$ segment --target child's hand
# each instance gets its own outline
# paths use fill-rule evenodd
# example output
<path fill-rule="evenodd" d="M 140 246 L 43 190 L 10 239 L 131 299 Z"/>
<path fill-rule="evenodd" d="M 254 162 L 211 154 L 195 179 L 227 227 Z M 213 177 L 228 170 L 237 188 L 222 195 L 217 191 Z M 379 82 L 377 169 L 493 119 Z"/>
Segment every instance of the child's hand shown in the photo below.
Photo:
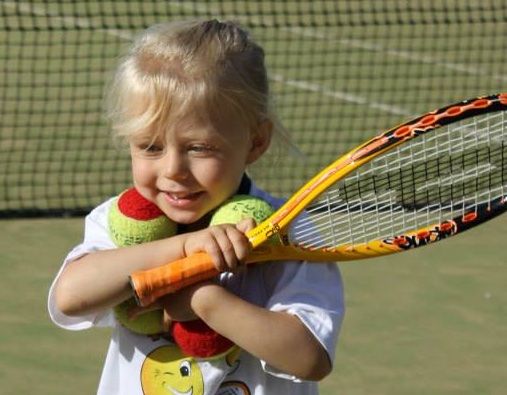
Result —
<path fill-rule="evenodd" d="M 192 296 L 196 290 L 207 285 L 211 284 L 211 282 L 202 282 L 191 286 L 187 287 L 177 292 L 165 295 L 149 306 L 139 306 L 135 305 L 130 307 L 127 312 L 127 317 L 130 319 L 136 319 L 146 313 L 157 310 L 163 310 L 163 323 L 164 332 L 168 332 L 173 321 L 190 321 L 199 318 L 192 310 L 191 305 Z"/>
<path fill-rule="evenodd" d="M 184 251 L 186 256 L 190 255 L 197 252 L 205 252 L 210 255 L 217 270 L 221 272 L 226 271 L 235 271 L 241 263 L 248 255 L 252 247 L 244 233 L 256 226 L 254 219 L 245 219 L 236 225 L 228 224 L 213 226 L 207 228 L 193 233 L 189 233 L 184 243 Z"/>
<path fill-rule="evenodd" d="M 206 281 L 208 282 L 203 282 L 187 287 L 177 292 L 166 295 L 157 300 L 156 304 L 158 308 L 163 308 L 163 325 L 164 331 L 169 331 L 172 322 L 179 321 L 179 322 L 195 320 L 199 318 L 194 312 L 192 308 L 192 298 L 195 292 L 212 284 L 216 286 L 212 281 Z"/>

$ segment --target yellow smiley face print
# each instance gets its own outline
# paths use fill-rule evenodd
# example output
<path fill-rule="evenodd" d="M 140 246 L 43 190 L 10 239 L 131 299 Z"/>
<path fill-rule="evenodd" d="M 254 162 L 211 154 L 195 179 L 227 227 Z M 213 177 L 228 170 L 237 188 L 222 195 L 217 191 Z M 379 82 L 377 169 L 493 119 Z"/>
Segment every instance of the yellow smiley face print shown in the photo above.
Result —
<path fill-rule="evenodd" d="M 204 393 L 204 386 L 202 374 L 197 363 L 193 358 L 185 357 L 177 347 L 173 346 L 163 346 L 156 349 L 149 354 L 143 364 L 141 371 L 141 381 L 144 395 L 201 395 Z"/>

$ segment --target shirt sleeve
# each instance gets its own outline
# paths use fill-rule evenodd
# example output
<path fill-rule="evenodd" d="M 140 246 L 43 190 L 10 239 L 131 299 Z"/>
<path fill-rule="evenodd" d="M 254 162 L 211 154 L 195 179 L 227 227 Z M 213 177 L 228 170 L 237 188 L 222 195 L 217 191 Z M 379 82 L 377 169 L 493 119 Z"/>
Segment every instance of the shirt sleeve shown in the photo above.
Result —
<path fill-rule="evenodd" d="M 343 285 L 340 273 L 337 265 L 333 263 L 294 263 L 272 264 L 265 274 L 266 283 L 272 290 L 266 307 L 273 311 L 283 311 L 298 317 L 301 321 L 320 343 L 327 352 L 330 362 L 334 362 L 336 346 L 345 311 Z M 266 371 L 279 377 L 296 380 L 296 378 L 278 371 L 268 365 L 263 361 L 263 366 Z"/>
<path fill-rule="evenodd" d="M 335 351 L 345 311 L 343 285 L 338 266 L 334 263 L 314 263 L 290 262 L 280 263 L 264 264 L 262 280 L 267 299 L 266 307 L 273 311 L 283 311 L 298 317 L 325 349 L 331 362 L 334 363 Z M 275 198 L 258 188 L 252 183 L 250 194 L 261 198 L 271 203 L 275 209 L 279 208 L 285 200 Z M 263 361 L 261 362 L 265 371 L 277 377 L 281 377 L 295 381 L 301 381 L 296 378 L 276 370 Z"/>
<path fill-rule="evenodd" d="M 55 299 L 55 285 L 67 265 L 77 259 L 94 251 L 110 249 L 116 248 L 108 233 L 107 220 L 107 216 L 111 203 L 113 199 L 110 199 L 94 209 L 85 219 L 84 241 L 77 246 L 67 255 L 50 288 L 48 298 L 48 310 L 51 320 L 57 325 L 65 329 L 72 330 L 80 330 L 87 329 L 93 326 L 110 326 L 114 324 L 114 320 L 110 309 L 98 314 L 92 314 L 80 316 L 70 316 L 66 315 L 58 309 Z"/>

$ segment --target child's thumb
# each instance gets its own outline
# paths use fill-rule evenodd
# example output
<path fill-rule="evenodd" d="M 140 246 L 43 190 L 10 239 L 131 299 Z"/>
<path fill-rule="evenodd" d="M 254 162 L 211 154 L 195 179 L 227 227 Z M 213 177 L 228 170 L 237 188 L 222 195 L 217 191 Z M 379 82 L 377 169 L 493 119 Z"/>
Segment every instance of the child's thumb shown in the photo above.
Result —
<path fill-rule="evenodd" d="M 255 220 L 251 218 L 247 218 L 242 220 L 236 224 L 236 228 L 243 233 L 245 233 L 254 228 L 255 228 L 256 224 Z"/>

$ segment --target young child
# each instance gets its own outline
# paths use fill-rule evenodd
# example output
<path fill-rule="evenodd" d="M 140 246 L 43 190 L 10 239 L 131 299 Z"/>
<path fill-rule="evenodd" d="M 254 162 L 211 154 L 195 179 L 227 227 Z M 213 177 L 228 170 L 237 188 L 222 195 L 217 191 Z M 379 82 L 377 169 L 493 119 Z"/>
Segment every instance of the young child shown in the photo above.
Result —
<path fill-rule="evenodd" d="M 260 158 L 269 147 L 272 135 L 281 131 L 268 105 L 268 84 L 263 51 L 237 24 L 211 20 L 161 24 L 148 29 L 139 36 L 118 67 L 109 95 L 109 113 L 115 134 L 129 144 L 134 186 L 143 197 L 156 204 L 164 214 L 179 225 L 179 234 L 165 239 L 117 249 L 107 231 L 107 215 L 112 198 L 97 207 L 86 217 L 84 241 L 68 254 L 49 292 L 49 311 L 53 322 L 66 329 L 81 330 L 96 326 L 112 326 L 113 333 L 98 391 L 107 395 L 192 393 L 197 394 L 318 394 L 317 382 L 331 372 L 337 338 L 344 312 L 341 280 L 336 264 L 309 264 L 290 262 L 265 263 L 238 270 L 251 249 L 244 233 L 255 225 L 250 219 L 235 225 L 207 226 L 208 214 L 233 194 L 242 193 L 260 197 L 278 208 L 281 202 L 255 186 L 245 174 L 246 168 Z M 132 272 L 155 267 L 200 251 L 209 253 L 221 274 L 217 280 L 192 286 L 160 300 L 167 322 L 200 319 L 241 348 L 239 357 L 204 361 L 186 358 L 164 336 L 157 339 L 128 331 L 116 322 L 111 308 L 132 296 L 127 276 Z"/>

